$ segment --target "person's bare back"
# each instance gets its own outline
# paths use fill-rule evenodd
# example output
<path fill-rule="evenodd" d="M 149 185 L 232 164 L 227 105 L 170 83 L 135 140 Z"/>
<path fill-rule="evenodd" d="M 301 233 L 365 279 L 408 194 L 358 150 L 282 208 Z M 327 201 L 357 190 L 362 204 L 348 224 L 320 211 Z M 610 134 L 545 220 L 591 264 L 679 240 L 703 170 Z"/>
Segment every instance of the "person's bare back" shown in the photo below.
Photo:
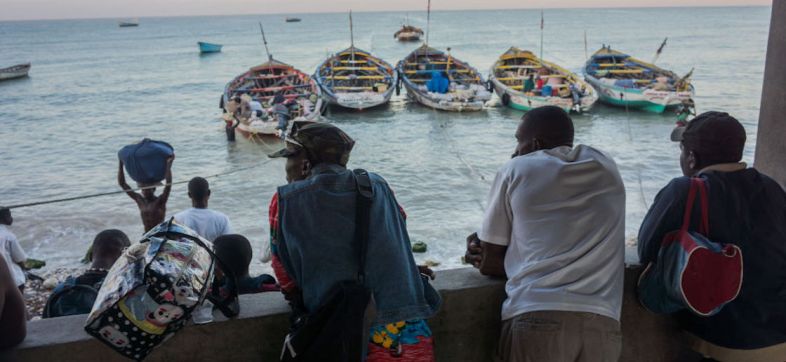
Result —
<path fill-rule="evenodd" d="M 118 176 L 118 183 L 123 190 L 126 191 L 127 195 L 135 201 L 139 209 L 145 231 L 146 232 L 154 227 L 164 221 L 166 213 L 166 205 L 171 190 L 172 178 L 171 168 L 175 155 L 167 159 L 167 168 L 165 178 L 165 183 L 163 192 L 158 196 L 155 195 L 155 189 L 154 185 L 138 185 L 143 187 L 140 193 L 134 192 L 132 188 L 126 183 L 122 159 L 119 163 Z"/>

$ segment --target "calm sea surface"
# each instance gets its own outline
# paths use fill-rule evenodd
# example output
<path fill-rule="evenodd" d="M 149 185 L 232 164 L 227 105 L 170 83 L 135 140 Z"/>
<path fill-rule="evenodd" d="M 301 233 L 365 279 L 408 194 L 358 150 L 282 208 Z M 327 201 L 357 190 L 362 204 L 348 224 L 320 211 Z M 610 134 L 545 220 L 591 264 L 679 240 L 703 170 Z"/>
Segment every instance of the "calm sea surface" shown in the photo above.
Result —
<path fill-rule="evenodd" d="M 279 146 L 272 143 L 259 144 L 241 139 L 234 145 L 226 142 L 217 102 L 227 81 L 265 59 L 257 22 L 264 22 L 273 56 L 311 73 L 328 53 L 350 45 L 346 14 L 303 14 L 301 23 L 284 23 L 284 15 L 171 18 L 142 18 L 139 28 L 119 28 L 114 19 L 17 22 L 0 22 L 0 66 L 30 61 L 33 65 L 30 78 L 0 83 L 0 203 L 5 205 L 116 190 L 117 149 L 145 137 L 166 140 L 175 147 L 174 179 L 179 181 L 257 165 L 252 169 L 210 180 L 213 193 L 209 206 L 228 214 L 235 229 L 253 241 L 256 255 L 268 240 L 267 205 L 277 186 L 284 183 L 283 160 L 268 161 L 266 154 Z M 497 168 L 509 158 L 515 143 L 513 135 L 521 112 L 494 105 L 483 112 L 463 114 L 436 112 L 407 101 L 403 94 L 386 107 L 362 112 L 330 112 L 328 119 L 358 140 L 349 165 L 378 172 L 389 181 L 409 216 L 408 227 L 413 241 L 427 241 L 430 250 L 416 259 L 441 262 L 440 268 L 457 267 L 464 252 L 464 237 L 479 226 L 489 184 Z M 766 7 L 742 8 L 620 9 L 604 10 L 545 10 L 544 57 L 578 72 L 586 58 L 583 37 L 586 30 L 590 54 L 604 43 L 649 61 L 664 37 L 670 38 L 658 64 L 684 75 L 693 67 L 698 110 L 724 110 L 741 119 L 749 135 L 744 160 L 753 161 L 770 10 Z M 597 105 L 590 114 L 574 117 L 578 142 L 598 147 L 616 158 L 627 189 L 627 233 L 629 258 L 635 254 L 635 235 L 647 208 L 660 188 L 679 173 L 678 146 L 667 140 L 675 120 L 674 114 L 654 115 Z M 15 223 L 12 228 L 32 257 L 48 260 L 49 267 L 76 266 L 95 234 L 105 228 L 120 228 L 136 240 L 143 231 L 136 207 L 126 195 L 120 195 L 14 210 Z M 430 44 L 467 61 L 486 74 L 497 57 L 511 46 L 538 50 L 540 11 L 506 10 L 473 12 L 437 12 L 432 15 Z M 405 13 L 355 13 L 355 44 L 395 64 L 418 45 L 396 43 L 392 36 L 404 20 Z M 175 186 L 168 205 L 169 215 L 190 206 L 185 185 Z M 200 57 L 196 41 L 224 43 L 224 53 Z M 410 12 L 410 22 L 425 28 L 426 12 Z M 256 261 L 253 270 L 262 271 L 270 268 Z"/>

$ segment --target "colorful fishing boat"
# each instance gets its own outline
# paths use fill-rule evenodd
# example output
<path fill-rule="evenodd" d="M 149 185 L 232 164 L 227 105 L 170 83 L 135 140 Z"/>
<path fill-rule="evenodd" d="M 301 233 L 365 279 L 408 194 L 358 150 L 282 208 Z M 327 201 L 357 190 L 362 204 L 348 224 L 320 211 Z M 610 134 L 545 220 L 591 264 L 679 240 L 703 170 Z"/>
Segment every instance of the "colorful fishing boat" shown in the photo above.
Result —
<path fill-rule="evenodd" d="M 310 76 L 288 64 L 270 58 L 268 62 L 254 67 L 230 81 L 225 88 L 221 104 L 224 109 L 224 120 L 229 121 L 236 120 L 240 122 L 236 129 L 247 138 L 256 136 L 275 135 L 278 124 L 276 117 L 269 114 L 257 115 L 242 108 L 236 112 L 232 109 L 228 109 L 229 101 L 235 97 L 240 97 L 245 105 L 250 101 L 259 102 L 263 108 L 270 109 L 275 106 L 274 100 L 277 95 L 283 96 L 284 102 L 292 120 L 308 120 L 317 121 L 324 109 L 323 103 L 320 97 L 320 89 L 314 80 Z"/>
<path fill-rule="evenodd" d="M 204 42 L 198 42 L 199 50 L 200 48 L 200 53 L 216 53 L 221 52 L 223 45 L 219 44 Z"/>
<path fill-rule="evenodd" d="M 689 82 L 692 71 L 681 78 L 673 72 L 635 58 L 623 53 L 604 46 L 590 57 L 585 64 L 585 78 L 599 93 L 600 101 L 610 105 L 643 110 L 662 114 L 668 107 L 675 107 L 694 97 L 695 93 L 694 86 Z"/>
<path fill-rule="evenodd" d="M 398 80 L 398 74 L 390 64 L 366 51 L 352 46 L 328 57 L 317 69 L 314 75 L 315 80 L 322 90 L 322 96 L 328 103 L 351 109 L 361 110 L 385 104 L 390 100 Z"/>
<path fill-rule="evenodd" d="M 406 89 L 409 97 L 426 106 L 436 109 L 448 111 L 477 111 L 482 110 L 486 101 L 490 100 L 492 95 L 486 88 L 486 84 L 479 72 L 468 64 L 452 56 L 448 47 L 448 53 L 429 47 L 424 44 L 399 62 L 397 66 L 401 81 Z"/>
<path fill-rule="evenodd" d="M 489 79 L 501 101 L 503 105 L 520 110 L 527 111 L 533 108 L 550 105 L 559 107 L 568 112 L 587 112 L 599 98 L 593 88 L 574 73 L 554 63 L 540 59 L 530 51 L 512 47 L 501 55 L 491 69 Z M 536 86 L 542 82 L 542 87 Z"/>
<path fill-rule="evenodd" d="M 19 78 L 28 76 L 29 71 L 31 68 L 31 63 L 26 63 L 24 64 L 20 64 L 12 66 L 5 68 L 0 68 L 0 80 L 6 80 Z"/>

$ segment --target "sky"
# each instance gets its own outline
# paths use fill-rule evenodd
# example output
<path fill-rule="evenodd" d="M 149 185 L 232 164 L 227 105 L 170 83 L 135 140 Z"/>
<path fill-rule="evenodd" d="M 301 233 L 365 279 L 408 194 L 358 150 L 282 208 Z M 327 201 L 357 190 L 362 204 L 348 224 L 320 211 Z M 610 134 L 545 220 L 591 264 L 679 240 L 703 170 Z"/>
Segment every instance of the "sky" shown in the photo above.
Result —
<path fill-rule="evenodd" d="M 423 10 L 426 6 L 426 0 L 178 0 L 0 0 L 0 20 L 66 19 L 75 18 L 128 18 L 154 16 L 234 15 L 239 14 L 265 14 L 276 13 L 287 14 L 310 13 L 356 11 L 412 11 Z M 472 9 L 583 8 L 652 7 L 685 6 L 721 6 L 770 5 L 772 0 L 431 0 L 434 11 Z"/>

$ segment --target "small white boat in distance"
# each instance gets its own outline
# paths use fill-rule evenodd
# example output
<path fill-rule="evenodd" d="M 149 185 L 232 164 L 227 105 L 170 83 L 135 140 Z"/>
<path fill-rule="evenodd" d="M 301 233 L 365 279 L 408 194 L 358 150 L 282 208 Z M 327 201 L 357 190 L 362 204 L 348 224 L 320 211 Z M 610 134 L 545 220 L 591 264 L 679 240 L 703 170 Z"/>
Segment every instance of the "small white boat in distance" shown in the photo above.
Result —
<path fill-rule="evenodd" d="M 24 64 L 20 64 L 5 68 L 0 68 L 0 80 L 5 80 L 19 78 L 28 76 L 29 71 L 31 67 L 31 63 L 26 63 Z"/>

